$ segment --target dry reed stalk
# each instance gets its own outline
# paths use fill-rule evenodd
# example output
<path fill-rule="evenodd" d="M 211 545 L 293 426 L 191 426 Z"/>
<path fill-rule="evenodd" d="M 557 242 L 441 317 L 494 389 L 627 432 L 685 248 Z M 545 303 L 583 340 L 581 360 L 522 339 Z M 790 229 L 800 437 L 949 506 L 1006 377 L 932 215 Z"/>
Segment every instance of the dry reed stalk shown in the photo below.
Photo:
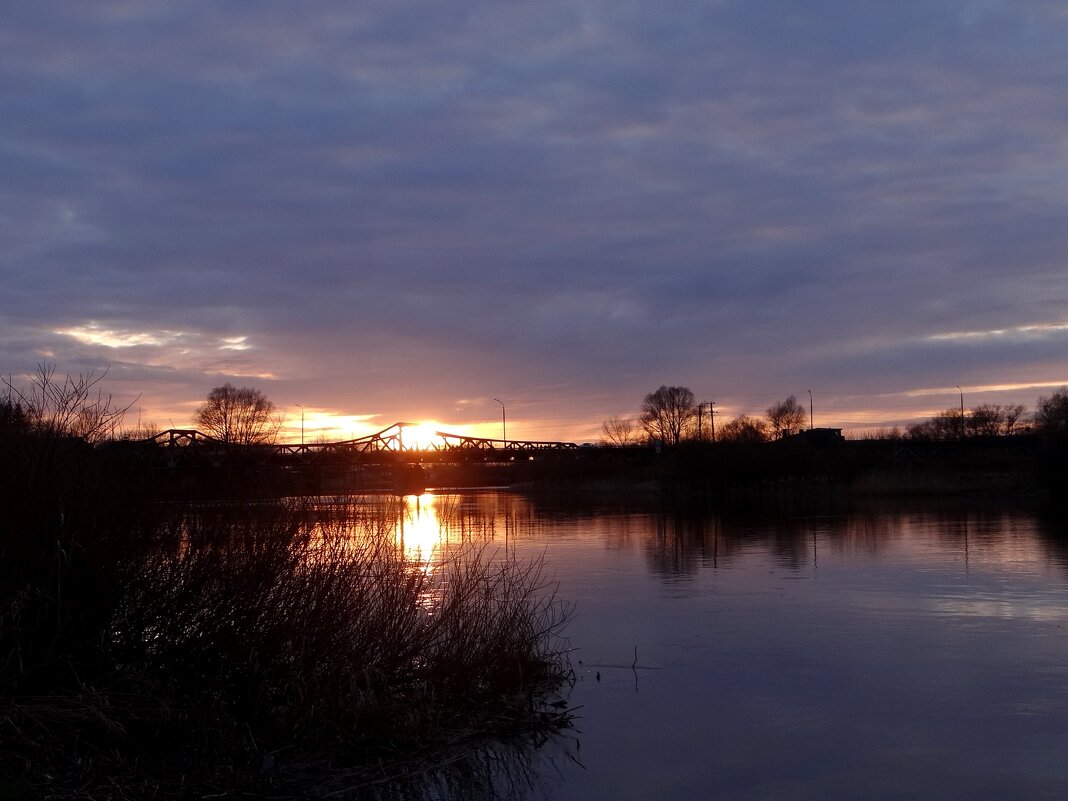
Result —
<path fill-rule="evenodd" d="M 0 747 L 14 746 L 1 766 L 5 774 L 21 771 L 28 783 L 46 774 L 54 776 L 49 791 L 61 798 L 61 786 L 95 786 L 105 774 L 154 785 L 156 797 L 167 798 L 178 775 L 231 787 L 257 785 L 269 760 L 273 784 L 305 781 L 283 765 L 309 765 L 308 754 L 323 751 L 365 785 L 399 769 L 438 763 L 495 736 L 541 735 L 567 724 L 568 714 L 538 701 L 570 676 L 563 644 L 557 639 L 567 614 L 540 562 L 525 563 L 469 541 L 448 547 L 433 564 L 411 561 L 398 547 L 386 514 L 368 516 L 340 503 L 324 512 L 305 502 L 189 508 L 161 522 L 149 538 L 140 530 L 126 555 L 111 566 L 109 590 L 97 599 L 77 594 L 97 584 L 70 583 L 64 603 L 92 605 L 97 628 L 78 640 L 96 643 L 90 650 L 66 655 L 70 675 L 59 679 L 52 668 L 64 654 L 18 669 L 19 678 L 1 698 Z M 32 685 L 45 691 L 30 702 L 16 687 Z M 35 730 L 37 739 L 19 740 L 12 733 Z M 108 551 L 123 538 L 112 531 Z M 84 561 L 102 569 L 89 550 Z"/>

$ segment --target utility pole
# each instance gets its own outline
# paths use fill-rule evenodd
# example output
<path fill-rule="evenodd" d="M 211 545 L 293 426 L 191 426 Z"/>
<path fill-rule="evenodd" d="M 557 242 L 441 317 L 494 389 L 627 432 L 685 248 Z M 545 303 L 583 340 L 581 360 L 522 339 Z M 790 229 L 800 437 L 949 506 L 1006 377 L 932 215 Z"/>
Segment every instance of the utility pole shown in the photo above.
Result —
<path fill-rule="evenodd" d="M 810 431 L 813 430 L 813 401 L 812 390 L 808 388 L 808 393 L 810 397 Z"/>
<path fill-rule="evenodd" d="M 304 446 L 304 407 L 298 403 L 294 405 L 297 405 L 301 410 L 301 445 Z"/>
<path fill-rule="evenodd" d="M 699 402 L 697 406 L 698 420 L 698 440 L 703 440 L 703 410 L 704 404 Z"/>
<path fill-rule="evenodd" d="M 714 421 L 714 408 L 715 402 L 708 402 L 709 408 L 710 425 L 711 435 L 711 442 L 714 443 L 716 442 L 715 428 Z"/>

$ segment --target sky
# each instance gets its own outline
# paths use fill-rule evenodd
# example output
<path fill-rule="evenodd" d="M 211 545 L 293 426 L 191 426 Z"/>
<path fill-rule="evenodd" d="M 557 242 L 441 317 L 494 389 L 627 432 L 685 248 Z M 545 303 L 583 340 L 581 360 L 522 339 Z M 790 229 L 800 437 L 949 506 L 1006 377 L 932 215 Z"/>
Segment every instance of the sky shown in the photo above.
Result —
<path fill-rule="evenodd" d="M 636 416 L 643 396 L 663 385 L 688 386 L 725 418 L 755 414 L 791 394 L 813 403 L 815 424 L 861 431 L 906 424 L 952 406 L 1034 402 L 1068 380 L 1068 6 L 1056 0 L 728 0 L 517 2 L 99 0 L 91 3 L 5 2 L 0 18 L 0 372 L 16 378 L 45 361 L 62 373 L 106 372 L 105 387 L 132 410 L 126 421 L 184 428 L 213 385 L 258 387 L 286 413 L 285 436 L 298 437 L 302 408 L 307 437 L 343 438 L 407 421 L 434 420 L 450 430 L 496 435 L 505 412 L 509 438 L 595 440 L 604 418 Z"/>

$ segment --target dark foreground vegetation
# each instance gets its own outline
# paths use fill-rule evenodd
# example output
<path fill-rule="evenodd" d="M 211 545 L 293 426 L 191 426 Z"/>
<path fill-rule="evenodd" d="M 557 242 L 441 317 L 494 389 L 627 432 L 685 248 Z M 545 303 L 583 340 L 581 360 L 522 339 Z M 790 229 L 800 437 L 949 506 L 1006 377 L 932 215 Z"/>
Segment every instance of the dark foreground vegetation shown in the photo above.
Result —
<path fill-rule="evenodd" d="M 354 515 L 354 505 L 267 501 L 192 505 L 153 502 L 144 473 L 109 459 L 66 425 L 42 426 L 26 409 L 7 403 L 0 429 L 0 798 L 158 799 L 216 797 L 396 797 L 426 781 L 446 781 L 438 767 L 452 765 L 450 776 L 486 776 L 486 759 L 499 765 L 501 752 L 548 736 L 570 719 L 557 695 L 571 671 L 558 635 L 566 616 L 539 564 L 522 564 L 468 542 L 453 547 L 431 564 L 410 561 L 394 542 L 390 513 Z"/>

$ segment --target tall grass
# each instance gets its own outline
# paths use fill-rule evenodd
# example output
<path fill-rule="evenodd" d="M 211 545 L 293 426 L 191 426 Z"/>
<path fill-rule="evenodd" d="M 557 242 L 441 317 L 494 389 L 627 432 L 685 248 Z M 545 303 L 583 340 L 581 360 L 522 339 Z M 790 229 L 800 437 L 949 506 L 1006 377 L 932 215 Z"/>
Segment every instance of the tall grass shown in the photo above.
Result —
<path fill-rule="evenodd" d="M 394 539 L 392 512 L 357 516 L 346 503 L 322 509 L 305 502 L 240 503 L 170 508 L 139 499 L 135 477 L 78 447 L 64 456 L 48 451 L 57 468 L 34 472 L 6 463 L 3 499 L 8 511 L 0 527 L 0 797 L 163 798 L 238 791 L 296 796 L 318 787 L 337 792 L 365 786 L 382 788 L 384 779 L 475 755 L 474 745 L 502 737 L 540 738 L 569 720 L 556 694 L 571 676 L 560 634 L 567 612 L 541 562 L 523 562 L 473 541 L 446 546 L 430 561 L 409 559 Z M 22 455 L 32 459 L 45 446 L 21 440 Z"/>

